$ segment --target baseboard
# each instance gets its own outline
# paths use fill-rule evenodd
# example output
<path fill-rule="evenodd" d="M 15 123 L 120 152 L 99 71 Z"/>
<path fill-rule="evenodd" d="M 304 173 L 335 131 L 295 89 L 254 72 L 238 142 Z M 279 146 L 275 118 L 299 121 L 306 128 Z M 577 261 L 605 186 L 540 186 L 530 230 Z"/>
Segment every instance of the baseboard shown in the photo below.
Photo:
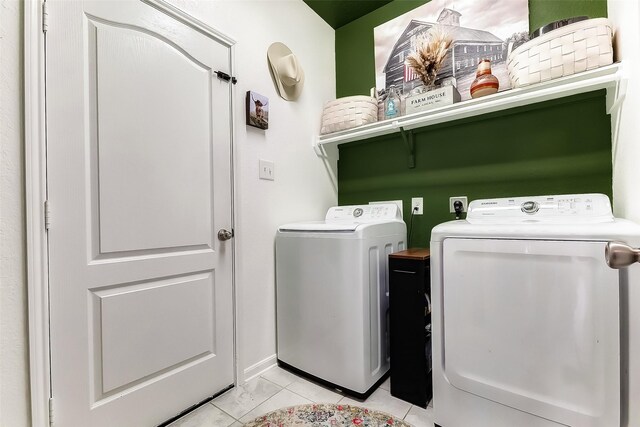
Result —
<path fill-rule="evenodd" d="M 273 367 L 277 364 L 277 356 L 278 355 L 274 354 L 248 367 L 244 371 L 244 382 L 247 382 L 260 375 Z"/>

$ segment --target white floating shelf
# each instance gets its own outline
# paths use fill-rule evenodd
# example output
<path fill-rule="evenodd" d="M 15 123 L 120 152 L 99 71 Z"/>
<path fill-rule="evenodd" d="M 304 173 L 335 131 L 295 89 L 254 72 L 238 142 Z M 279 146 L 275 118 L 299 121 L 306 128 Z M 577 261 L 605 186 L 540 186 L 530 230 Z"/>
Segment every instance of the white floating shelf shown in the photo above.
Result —
<path fill-rule="evenodd" d="M 449 106 L 378 122 L 318 137 L 314 144 L 317 154 L 323 154 L 323 144 L 341 144 L 385 135 L 401 131 L 409 130 L 509 109 L 561 98 L 602 89 L 607 89 L 607 108 L 609 113 L 618 105 L 624 94 L 620 84 L 622 80 L 622 63 L 616 63 L 611 65 L 533 85 L 509 90 L 484 97 L 460 102 Z"/>

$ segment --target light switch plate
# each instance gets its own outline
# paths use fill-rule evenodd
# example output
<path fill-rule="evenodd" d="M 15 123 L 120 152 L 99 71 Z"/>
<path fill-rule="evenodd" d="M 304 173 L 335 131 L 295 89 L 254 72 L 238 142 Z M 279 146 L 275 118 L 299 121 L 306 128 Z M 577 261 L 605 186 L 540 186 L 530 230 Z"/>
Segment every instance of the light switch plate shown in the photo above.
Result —
<path fill-rule="evenodd" d="M 269 180 L 273 181 L 275 178 L 275 167 L 274 162 L 267 160 L 259 159 L 259 179 Z"/>

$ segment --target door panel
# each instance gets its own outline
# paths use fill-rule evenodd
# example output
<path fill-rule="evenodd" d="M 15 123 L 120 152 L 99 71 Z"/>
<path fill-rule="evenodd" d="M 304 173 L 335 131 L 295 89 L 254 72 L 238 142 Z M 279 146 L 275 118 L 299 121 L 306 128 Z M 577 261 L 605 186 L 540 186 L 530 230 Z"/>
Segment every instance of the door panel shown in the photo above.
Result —
<path fill-rule="evenodd" d="M 202 245 L 212 246 L 212 123 L 214 115 L 211 103 L 211 71 L 196 60 L 154 34 L 111 25 L 90 23 L 96 33 L 95 68 L 89 75 L 96 79 L 96 92 L 90 102 L 95 102 L 100 113 L 95 127 L 97 131 L 99 212 L 101 254 L 137 250 Z M 122 61 L 123 56 L 136 59 L 131 61 Z M 137 233 L 126 232 L 133 227 Z M 169 200 L 166 196 L 167 192 L 173 195 Z"/>
<path fill-rule="evenodd" d="M 93 293 L 99 302 L 101 343 L 103 393 L 160 373 L 167 369 L 198 358 L 206 358 L 215 353 L 215 309 L 213 276 L 210 272 L 148 282 L 142 285 L 123 286 Z M 163 333 L 159 339 L 149 340 L 147 334 L 161 329 Z M 140 316 L 140 309 L 147 305 L 144 316 Z"/>
<path fill-rule="evenodd" d="M 220 242 L 213 237 L 218 228 L 231 228 L 231 180 L 230 85 L 217 79 L 213 70 L 230 70 L 230 47 L 188 20 L 176 19 L 160 7 L 137 1 L 50 1 L 47 40 L 47 119 L 49 200 L 56 217 L 49 232 L 50 258 L 51 342 L 52 383 L 57 423 L 66 426 L 152 426 L 233 384 L 232 242 Z"/>
<path fill-rule="evenodd" d="M 568 425 L 613 425 L 620 404 L 619 345 L 619 304 L 618 273 L 607 266 L 603 259 L 605 242 L 571 242 L 519 240 L 446 239 L 443 246 L 443 270 L 445 286 L 443 290 L 444 346 L 445 377 L 457 388 L 553 421 Z"/>

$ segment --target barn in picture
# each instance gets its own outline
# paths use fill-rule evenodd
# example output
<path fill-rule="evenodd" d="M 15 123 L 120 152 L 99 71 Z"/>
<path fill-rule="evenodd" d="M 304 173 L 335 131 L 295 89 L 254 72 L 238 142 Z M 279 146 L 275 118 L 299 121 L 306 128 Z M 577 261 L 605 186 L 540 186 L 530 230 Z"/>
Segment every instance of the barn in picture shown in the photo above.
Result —
<path fill-rule="evenodd" d="M 392 86 L 406 94 L 416 87 L 422 85 L 421 80 L 405 62 L 408 55 L 415 52 L 419 40 L 436 25 L 452 38 L 453 42 L 435 84 L 441 84 L 445 81 L 451 81 L 457 86 L 463 100 L 469 98 L 468 89 L 475 76 L 476 67 L 481 59 L 491 60 L 492 72 L 500 80 L 500 90 L 508 89 L 510 85 L 506 70 L 506 61 L 508 54 L 514 47 L 513 39 L 519 40 L 528 33 L 528 9 L 526 1 L 508 2 L 512 8 L 496 10 L 496 3 L 479 0 L 472 2 L 451 2 L 435 0 L 407 14 L 403 21 L 390 22 L 375 29 L 376 45 L 376 79 L 379 92 L 385 92 Z"/>
<path fill-rule="evenodd" d="M 385 85 L 388 89 L 392 85 L 402 89 L 405 93 L 422 83 L 405 63 L 405 58 L 416 49 L 416 40 L 430 29 L 437 24 L 448 34 L 453 38 L 454 42 L 437 83 L 446 78 L 459 76 L 474 72 L 478 62 L 482 59 L 490 59 L 492 64 L 506 60 L 503 50 L 503 40 L 489 32 L 460 26 L 460 13 L 451 9 L 443 9 L 436 23 L 430 23 L 416 20 L 412 20 L 397 42 L 392 51 L 384 70 L 386 76 Z"/>

